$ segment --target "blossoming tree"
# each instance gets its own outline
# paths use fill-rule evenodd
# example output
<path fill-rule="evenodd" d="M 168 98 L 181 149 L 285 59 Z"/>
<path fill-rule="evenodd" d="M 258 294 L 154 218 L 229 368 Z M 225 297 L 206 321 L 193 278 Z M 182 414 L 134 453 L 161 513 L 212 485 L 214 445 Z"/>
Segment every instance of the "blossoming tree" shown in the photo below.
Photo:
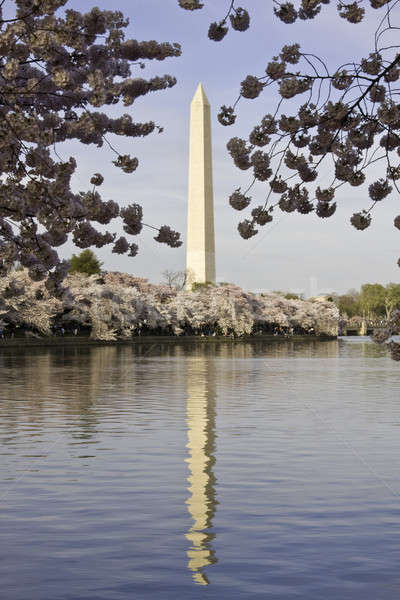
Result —
<path fill-rule="evenodd" d="M 7 273 L 16 261 L 28 269 L 30 277 L 35 281 L 45 280 L 49 291 L 56 293 L 67 272 L 68 264 L 60 260 L 56 249 L 66 241 L 69 234 L 78 248 L 99 247 L 111 243 L 113 253 L 135 255 L 139 251 L 136 242 L 96 228 L 97 224 L 108 225 L 116 218 L 122 218 L 124 231 L 130 236 L 137 236 L 143 228 L 141 205 L 133 204 L 121 209 L 114 200 L 103 200 L 97 189 L 104 182 L 101 173 L 94 174 L 85 193 L 75 193 L 69 185 L 77 166 L 76 159 L 62 160 L 57 153 L 57 145 L 70 139 L 101 147 L 106 142 L 115 153 L 114 165 L 126 173 L 135 172 L 139 159 L 114 151 L 107 138 L 107 134 L 134 137 L 146 136 L 162 129 L 153 122 L 137 123 L 126 113 L 114 119 L 98 109 L 119 104 L 130 106 L 138 97 L 172 87 L 177 82 L 173 76 L 164 75 L 146 79 L 130 75 L 150 60 L 160 60 L 181 55 L 180 44 L 125 39 L 124 30 L 128 23 L 121 12 L 95 9 L 82 13 L 65 7 L 67 0 L 4 0 L 0 4 L 0 196 L 0 275 Z M 156 240 L 174 247 L 181 245 L 178 234 L 163 224 L 157 231 Z"/>
<path fill-rule="evenodd" d="M 283 327 L 288 334 L 291 328 L 299 333 L 313 332 L 319 335 L 337 336 L 338 310 L 332 302 L 315 302 L 287 299 L 275 293 L 263 295 L 249 293 L 234 285 L 213 286 L 195 291 L 177 290 L 164 285 L 151 284 L 145 280 L 122 273 L 106 273 L 101 275 L 69 274 L 65 280 L 66 288 L 61 300 L 48 291 L 44 281 L 31 282 L 27 268 L 9 273 L 0 279 L 0 324 L 5 328 L 7 336 L 17 327 L 45 335 L 51 334 L 53 328 L 63 328 L 68 334 L 78 329 L 88 332 L 93 339 L 108 341 L 146 334 L 157 335 L 216 335 L 237 337 L 269 332 Z"/>

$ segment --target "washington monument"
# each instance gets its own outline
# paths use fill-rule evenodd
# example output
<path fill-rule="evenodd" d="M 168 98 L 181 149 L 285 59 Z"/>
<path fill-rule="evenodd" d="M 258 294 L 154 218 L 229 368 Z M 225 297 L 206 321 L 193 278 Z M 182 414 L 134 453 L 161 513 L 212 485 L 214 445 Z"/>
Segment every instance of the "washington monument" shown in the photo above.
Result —
<path fill-rule="evenodd" d="M 216 282 L 215 260 L 213 193 L 211 137 L 210 105 L 200 82 L 191 103 L 190 118 L 189 178 L 188 206 L 187 245 L 186 261 L 187 283 L 187 288 L 191 290 L 193 283 Z"/>

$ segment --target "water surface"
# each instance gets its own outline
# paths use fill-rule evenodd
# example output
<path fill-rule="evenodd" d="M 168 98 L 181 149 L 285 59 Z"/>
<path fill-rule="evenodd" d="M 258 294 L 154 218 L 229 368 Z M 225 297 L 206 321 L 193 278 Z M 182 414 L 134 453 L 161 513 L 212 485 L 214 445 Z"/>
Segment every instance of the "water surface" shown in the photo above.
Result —
<path fill-rule="evenodd" d="M 7 600 L 147 600 L 217 598 L 397 600 L 400 593 L 400 461 L 399 448 L 400 400 L 399 365 L 387 356 L 385 349 L 360 338 L 333 341 L 228 343 L 144 344 L 140 346 L 6 349 L 0 351 L 0 536 L 0 572 L 2 596 Z"/>

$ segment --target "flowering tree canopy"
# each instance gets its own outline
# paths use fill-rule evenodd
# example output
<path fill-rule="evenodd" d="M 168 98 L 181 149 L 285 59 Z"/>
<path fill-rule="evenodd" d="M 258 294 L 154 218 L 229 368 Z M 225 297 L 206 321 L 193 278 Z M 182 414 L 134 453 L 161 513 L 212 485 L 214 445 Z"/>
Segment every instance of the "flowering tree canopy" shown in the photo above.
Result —
<path fill-rule="evenodd" d="M 98 109 L 121 103 L 128 107 L 140 96 L 172 87 L 177 81 L 169 74 L 149 79 L 131 76 L 133 68 L 143 67 L 146 60 L 160 60 L 181 55 L 180 44 L 124 39 L 124 29 L 128 24 L 122 13 L 94 8 L 86 13 L 64 8 L 68 0 L 4 0 L 0 4 L 0 173 L 0 275 L 5 275 L 16 261 L 28 269 L 30 277 L 35 281 L 45 280 L 49 292 L 56 293 L 69 265 L 59 259 L 56 248 L 62 245 L 70 233 L 76 246 L 83 248 L 113 244 L 112 252 L 134 256 L 139 252 L 137 244 L 111 232 L 97 230 L 95 224 L 106 225 L 119 216 L 122 220 L 124 231 L 130 236 L 137 236 L 143 228 L 141 205 L 133 204 L 121 209 L 114 200 L 103 200 L 97 190 L 104 180 L 100 173 L 94 173 L 86 192 L 74 193 L 70 187 L 70 180 L 77 167 L 76 159 L 62 160 L 57 153 L 57 144 L 69 140 L 79 140 L 82 144 L 109 145 L 107 134 L 135 137 L 145 136 L 162 129 L 153 122 L 135 123 L 127 113 L 114 119 Z M 165 225 L 159 228 L 155 240 L 173 247 L 181 245 L 178 234 Z M 138 167 L 138 158 L 117 153 L 113 164 L 127 174 L 132 172 Z"/>
<path fill-rule="evenodd" d="M 104 340 L 127 339 L 145 332 L 154 335 L 205 335 L 238 336 L 273 332 L 274 328 L 292 328 L 298 333 L 306 333 L 312 329 L 316 335 L 337 336 L 339 312 L 333 302 L 315 302 L 289 299 L 274 293 L 261 295 L 249 293 L 234 285 L 212 286 L 201 288 L 194 292 L 174 289 L 167 285 L 157 285 L 124 273 L 105 273 L 100 276 L 77 273 L 69 274 L 66 279 L 67 288 L 61 300 L 51 295 L 43 282 L 31 282 L 27 269 L 14 271 L 0 279 L 0 324 L 12 327 L 20 326 L 48 335 L 55 323 L 69 331 L 77 326 L 88 328 L 93 339 Z"/>
<path fill-rule="evenodd" d="M 266 65 L 264 74 L 249 74 L 241 83 L 239 98 L 232 106 L 222 106 L 217 119 L 223 126 L 234 125 L 236 105 L 240 99 L 256 99 L 266 89 L 275 88 L 278 99 L 276 106 L 258 122 L 245 140 L 234 136 L 227 144 L 228 151 L 238 169 L 253 171 L 248 190 L 235 189 L 228 200 L 232 207 L 240 212 L 251 205 L 250 189 L 256 181 L 265 182 L 265 200 L 263 205 L 250 208 L 251 213 L 237 227 L 242 238 L 249 238 L 257 234 L 258 228 L 272 221 L 275 206 L 285 213 L 296 211 L 302 214 L 314 212 L 321 218 L 327 218 L 335 214 L 337 189 L 345 185 L 367 187 L 365 208 L 351 217 L 351 224 L 360 231 L 370 226 L 372 210 L 395 189 L 399 191 L 397 182 L 400 178 L 400 111 L 398 82 L 400 75 L 400 53 L 392 34 L 398 30 L 395 20 L 398 3 L 394 0 L 369 0 L 368 10 L 377 11 L 377 27 L 370 54 L 355 61 L 329 69 L 321 57 L 309 53 L 296 43 L 286 44 Z M 314 19 L 330 0 L 301 0 L 296 2 L 273 0 L 275 16 L 285 24 Z M 209 26 L 208 36 L 212 41 L 221 41 L 229 31 L 229 26 L 238 31 L 249 29 L 251 15 L 234 0 L 228 0 L 228 13 Z M 362 0 L 348 3 L 337 0 L 338 16 L 354 24 L 361 23 L 366 13 Z M 203 7 L 206 0 L 177 0 L 182 9 L 194 11 Z M 380 177 L 366 182 L 366 174 L 372 165 L 381 165 Z M 400 215 L 394 219 L 394 226 L 400 230 Z M 322 170 L 327 161 L 331 168 Z"/>

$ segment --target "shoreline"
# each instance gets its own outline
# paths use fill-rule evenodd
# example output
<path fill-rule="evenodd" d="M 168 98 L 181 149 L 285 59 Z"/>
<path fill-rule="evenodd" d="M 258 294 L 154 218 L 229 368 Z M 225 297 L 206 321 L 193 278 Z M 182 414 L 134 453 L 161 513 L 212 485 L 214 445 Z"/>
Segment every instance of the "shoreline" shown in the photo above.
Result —
<path fill-rule="evenodd" d="M 63 336 L 36 338 L 25 338 L 21 337 L 0 339 L 0 349 L 7 348 L 43 347 L 84 346 L 103 346 L 126 345 L 163 343 L 191 343 L 195 342 L 206 343 L 214 343 L 218 342 L 233 343 L 238 343 L 260 341 L 274 342 L 295 341 L 329 341 L 336 340 L 339 336 L 317 335 L 305 335 L 277 336 L 270 334 L 264 335 L 250 335 L 233 338 L 225 336 L 138 336 L 126 340 L 122 339 L 110 341 L 100 340 L 96 340 L 86 337 Z"/>

